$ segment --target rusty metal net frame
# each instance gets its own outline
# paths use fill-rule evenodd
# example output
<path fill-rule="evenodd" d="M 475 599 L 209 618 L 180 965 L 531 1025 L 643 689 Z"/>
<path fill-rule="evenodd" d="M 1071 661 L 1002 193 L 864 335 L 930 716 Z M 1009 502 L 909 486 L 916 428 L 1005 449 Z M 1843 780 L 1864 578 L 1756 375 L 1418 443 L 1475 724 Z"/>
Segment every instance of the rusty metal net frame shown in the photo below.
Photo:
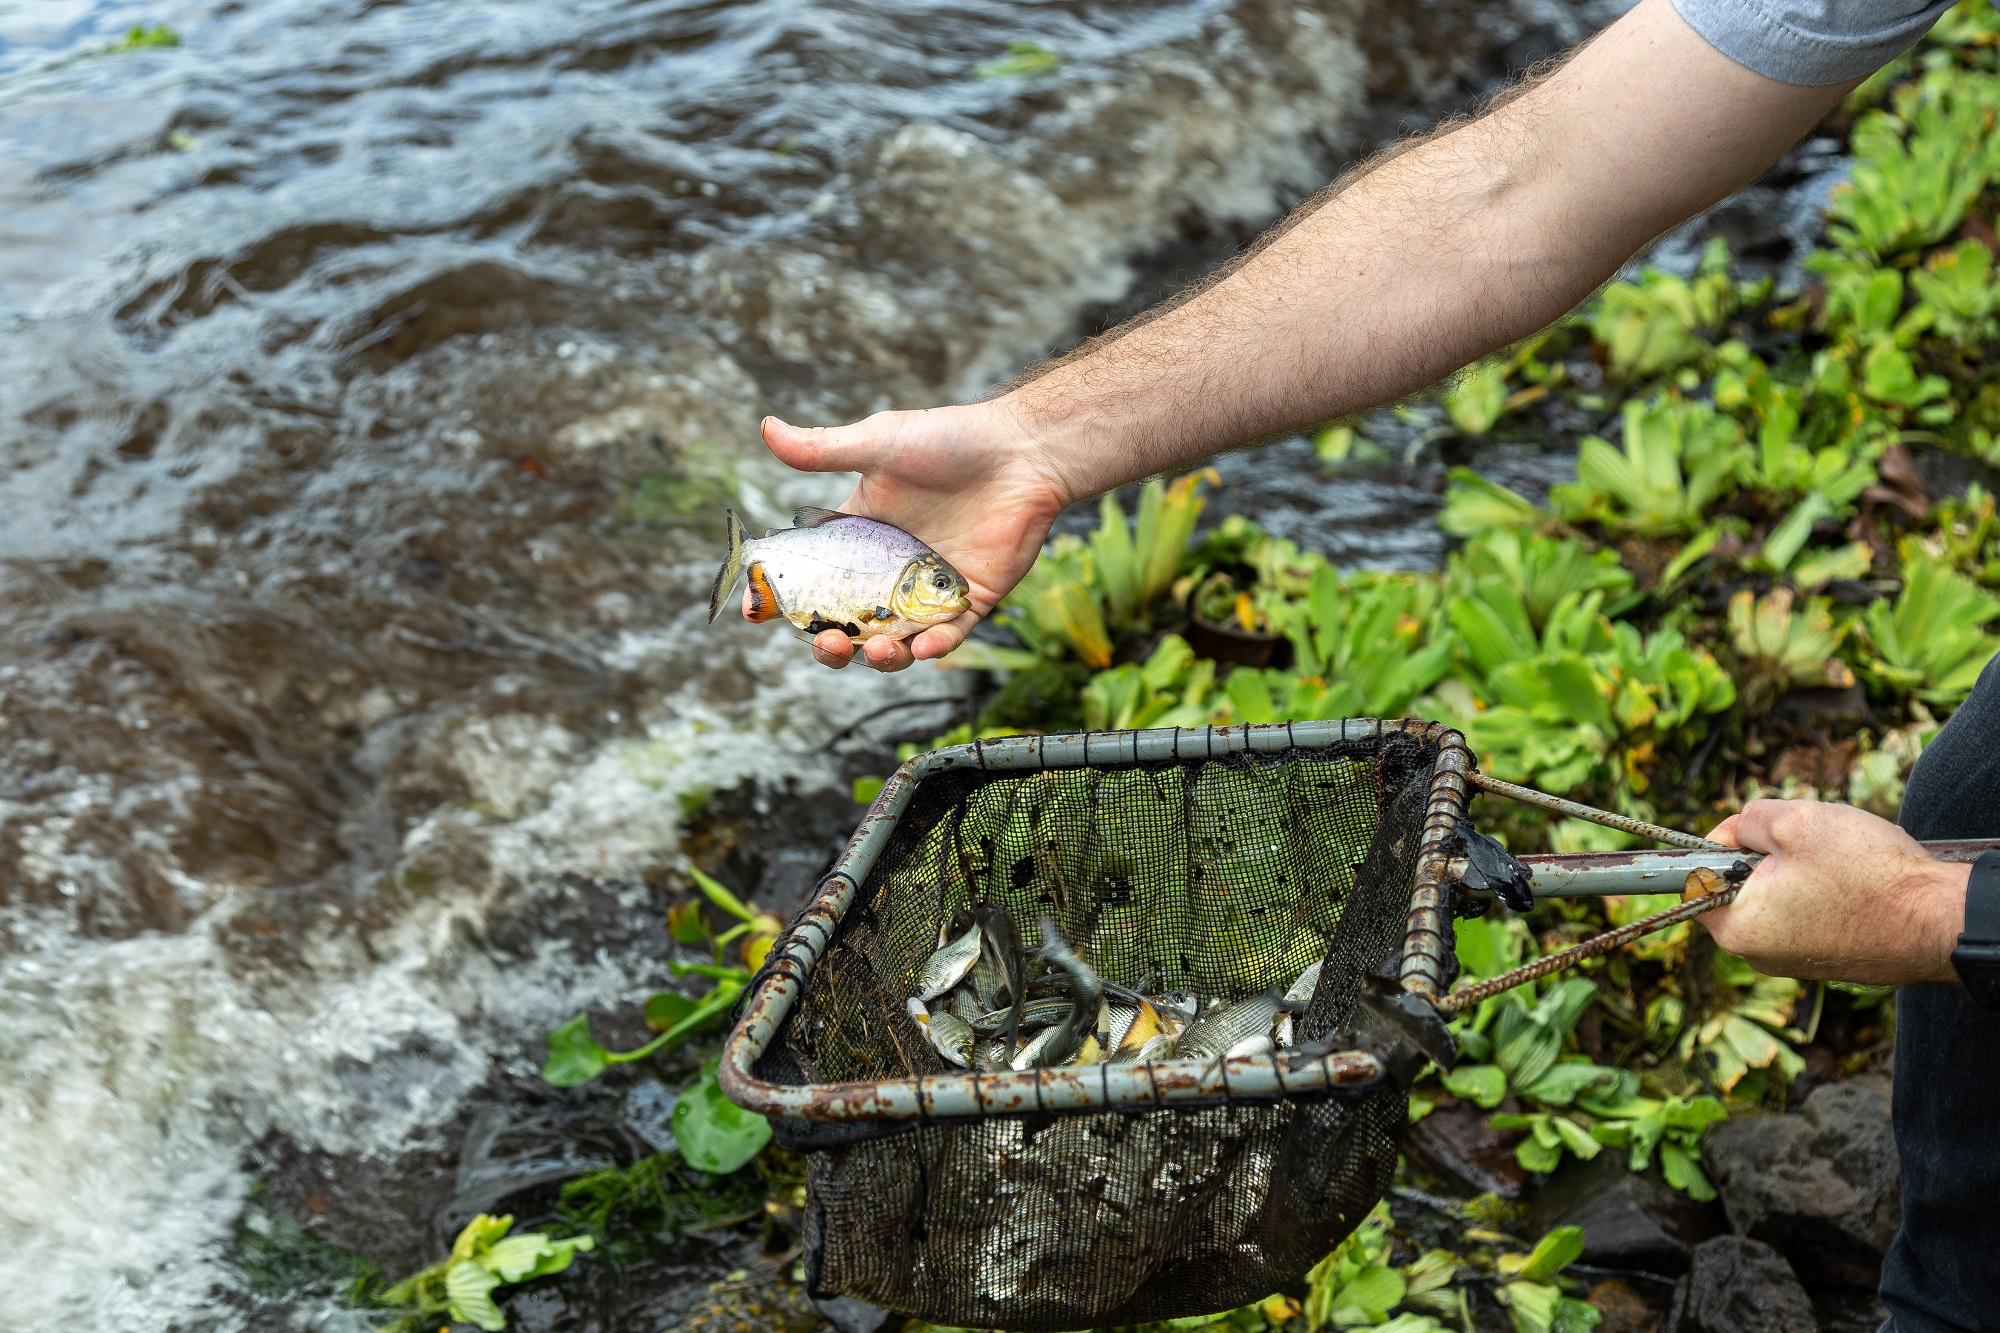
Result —
<path fill-rule="evenodd" d="M 1448 841 L 1464 816 L 1471 760 L 1462 734 L 1442 724 L 1418 720 L 1345 719 L 1261 725 L 1016 737 L 941 748 L 916 757 L 889 778 L 818 892 L 772 949 L 723 1052 L 719 1073 L 723 1088 L 738 1105 L 783 1119 L 825 1123 L 886 1122 L 1161 1106 L 1236 1098 L 1292 1097 L 1357 1086 L 1381 1078 L 1380 1063 L 1365 1052 L 1333 1052 L 1299 1064 L 1267 1055 L 1235 1058 L 1218 1064 L 1182 1059 L 1152 1065 L 951 1074 L 801 1083 L 767 1080 L 755 1071 L 866 882 L 922 782 L 958 770 L 997 773 L 1216 761 L 1240 754 L 1276 755 L 1406 735 L 1436 750 L 1397 967 L 1405 990 L 1435 999 L 1446 986 Z"/>
<path fill-rule="evenodd" d="M 1461 734 L 1436 722 L 1353 719 L 1285 724 L 1011 738 L 944 748 L 911 760 L 886 783 L 844 854 L 768 957 L 724 1050 L 718 1075 L 732 1101 L 770 1116 L 779 1140 L 808 1158 L 808 1286 L 818 1295 L 846 1294 L 944 1324 L 1029 1330 L 1150 1321 L 1230 1307 L 1295 1281 L 1373 1207 L 1393 1174 L 1406 1097 L 1381 1051 L 1339 1039 L 1368 971 L 1396 977 L 1405 991 L 1433 999 L 1450 983 L 1449 844 L 1464 815 L 1471 761 Z M 1339 847 L 1298 874 L 1298 912 L 1315 886 L 1332 907 L 1276 970 L 1208 988 L 1253 994 L 1321 959 L 1321 986 L 1299 1022 L 1303 1049 L 1258 1055 L 994 1072 L 949 1069 L 898 1009 L 943 917 L 964 898 L 941 821 L 985 803 L 984 827 L 1011 846 L 984 854 L 1002 872 L 990 896 L 1018 919 L 1062 898 L 1063 874 L 1023 844 L 1009 794 L 1032 786 L 1048 808 L 1136 840 L 1146 832 L 1125 807 L 1158 787 L 1177 792 L 1208 782 L 1249 796 L 1203 809 L 1205 827 L 1245 820 L 1297 848 Z M 1238 938 L 1224 934 L 1207 951 L 1226 959 Z M 1255 939 L 1270 953 L 1279 935 L 1260 927 Z M 1173 928 L 1147 919 L 1139 933 Z"/>

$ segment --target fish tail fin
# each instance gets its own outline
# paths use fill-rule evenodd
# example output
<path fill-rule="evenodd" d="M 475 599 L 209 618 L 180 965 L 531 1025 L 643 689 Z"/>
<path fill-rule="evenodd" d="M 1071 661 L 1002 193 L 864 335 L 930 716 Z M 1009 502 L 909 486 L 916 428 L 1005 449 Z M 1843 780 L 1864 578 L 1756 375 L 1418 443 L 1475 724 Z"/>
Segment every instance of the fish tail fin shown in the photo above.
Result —
<path fill-rule="evenodd" d="M 719 613 L 723 600 L 734 587 L 741 573 L 744 542 L 744 531 L 742 523 L 732 509 L 726 509 L 727 554 L 715 580 L 710 599 L 709 622 L 713 623 Z"/>

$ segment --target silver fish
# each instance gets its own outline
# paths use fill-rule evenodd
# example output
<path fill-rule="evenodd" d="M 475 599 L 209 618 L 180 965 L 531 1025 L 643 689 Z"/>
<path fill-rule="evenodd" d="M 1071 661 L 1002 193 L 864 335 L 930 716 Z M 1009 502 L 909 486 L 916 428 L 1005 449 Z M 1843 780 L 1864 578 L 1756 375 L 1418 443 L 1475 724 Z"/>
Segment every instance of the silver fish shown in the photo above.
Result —
<path fill-rule="evenodd" d="M 1069 1014 L 1072 1008 L 1072 1002 L 1062 997 L 1050 997 L 1026 1002 L 1021 1011 L 1021 1024 L 1023 1028 L 1045 1026 L 1059 1022 Z M 1001 1032 L 1013 1010 L 1007 1006 L 981 1014 L 973 1024 L 974 1030 L 985 1036 Z"/>
<path fill-rule="evenodd" d="M 713 586 L 709 619 L 712 624 L 739 577 L 747 574 L 750 591 L 747 619 L 760 622 L 781 616 L 809 634 L 836 627 L 857 640 L 880 636 L 901 639 L 961 615 L 971 607 L 968 581 L 930 547 L 901 529 L 863 517 L 817 508 L 801 508 L 795 515 L 796 526 L 750 540 L 732 509 L 726 516 L 729 550 Z"/>
<path fill-rule="evenodd" d="M 1057 1048 L 1058 1039 L 1064 1029 L 1055 1025 L 1041 1031 L 1011 1059 L 1011 1069 L 1023 1071 L 1033 1068 L 1051 1066 L 1062 1062 L 1053 1053 Z M 1074 1054 L 1073 1048 L 1068 1054 Z"/>
<path fill-rule="evenodd" d="M 1188 1026 L 1179 1036 L 1176 1049 L 1179 1056 L 1222 1058 L 1247 1038 L 1268 1037 L 1282 1004 L 1282 998 L 1276 991 L 1225 1005 L 1206 1007 L 1202 1016 Z"/>
<path fill-rule="evenodd" d="M 957 1018 L 976 1030 L 977 1021 L 983 1016 L 982 1008 L 977 998 L 967 986 L 962 985 L 950 992 L 950 1010 Z"/>
<path fill-rule="evenodd" d="M 1044 945 L 1040 955 L 1067 975 L 1071 984 L 1071 1011 L 1067 1017 L 1014 1058 L 1014 1069 L 1061 1065 L 1073 1058 L 1090 1035 L 1103 1000 L 1103 987 L 1095 972 L 1070 949 L 1052 918 L 1044 917 L 1039 924 Z"/>
<path fill-rule="evenodd" d="M 931 1044 L 949 1063 L 959 1067 L 971 1067 L 976 1041 L 972 1028 L 953 1014 L 948 1012 L 940 1012 L 931 1015 L 924 1029 Z"/>
<path fill-rule="evenodd" d="M 1176 991 L 1152 998 L 1151 1002 L 1163 1017 L 1171 1016 L 1184 1023 L 1193 1022 L 1199 1015 L 1200 999 L 1190 992 Z"/>
<path fill-rule="evenodd" d="M 979 956 L 982 932 L 976 925 L 958 938 L 932 953 L 922 965 L 917 978 L 917 998 L 927 1002 L 942 996 L 961 981 L 971 969 Z"/>
<path fill-rule="evenodd" d="M 1310 1003 L 1317 988 L 1324 960 L 1315 962 L 1305 969 L 1284 993 L 1284 998 L 1287 1002 L 1300 1005 L 1306 1005 Z"/>

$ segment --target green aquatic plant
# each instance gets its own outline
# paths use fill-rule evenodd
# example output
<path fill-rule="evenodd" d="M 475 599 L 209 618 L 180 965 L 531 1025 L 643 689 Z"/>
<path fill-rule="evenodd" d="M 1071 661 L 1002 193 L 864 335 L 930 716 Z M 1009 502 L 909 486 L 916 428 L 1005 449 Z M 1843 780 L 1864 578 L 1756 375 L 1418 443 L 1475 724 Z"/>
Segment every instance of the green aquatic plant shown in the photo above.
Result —
<path fill-rule="evenodd" d="M 1306 599 L 1273 611 L 1274 624 L 1294 646 L 1293 675 L 1321 692 L 1306 716 L 1401 716 L 1413 700 L 1443 677 L 1452 664 L 1453 643 L 1441 630 L 1438 588 L 1433 580 L 1401 574 L 1358 574 L 1345 577 L 1324 564 L 1314 575 Z"/>
<path fill-rule="evenodd" d="M 1095 573 L 1091 550 L 1077 538 L 1066 534 L 1055 539 L 1006 599 L 1000 619 L 1032 649 L 1052 658 L 1070 653 L 1092 669 L 1102 669 L 1111 665 L 1114 645 L 1095 586 Z"/>
<path fill-rule="evenodd" d="M 1938 242 L 1955 230 L 1988 181 L 1992 164 L 1987 141 L 1996 99 L 1994 80 L 1949 67 L 1929 71 L 1894 94 L 1895 112 L 1879 110 L 1863 114 L 1849 134 L 1855 161 L 1848 180 L 1836 186 L 1827 208 L 1829 238 L 1840 248 L 1879 260 Z"/>
<path fill-rule="evenodd" d="M 1212 709 L 1215 662 L 1196 658 L 1186 641 L 1177 634 L 1165 634 L 1144 664 L 1129 663 L 1094 674 L 1083 692 L 1084 727 L 1091 731 L 1170 726 L 1196 727 L 1207 723 Z"/>
<path fill-rule="evenodd" d="M 605 1167 L 563 1183 L 557 1214 L 574 1232 L 591 1235 L 613 1264 L 629 1262 L 642 1257 L 647 1242 L 670 1244 L 684 1235 L 712 1230 L 760 1214 L 778 1183 L 757 1159 L 733 1172 L 717 1174 L 693 1168 L 676 1149 L 640 1158 L 627 1167 Z"/>
<path fill-rule="evenodd" d="M 597 1042 L 590 1030 L 588 1013 L 581 1013 L 548 1034 L 543 1079 L 558 1087 L 570 1087 L 592 1080 L 613 1064 L 637 1062 L 717 1025 L 725 1017 L 784 925 L 778 917 L 743 903 L 735 894 L 699 868 L 690 866 L 687 872 L 704 898 L 736 919 L 736 924 L 718 934 L 709 929 L 698 902 L 685 900 L 668 909 L 668 927 L 676 939 L 685 944 L 710 945 L 714 960 L 708 964 L 668 963 L 673 976 L 699 975 L 711 980 L 711 990 L 698 1000 L 673 991 L 659 991 L 647 999 L 645 1020 L 659 1035 L 632 1051 L 612 1052 Z M 738 942 L 743 967 L 723 963 L 725 946 Z"/>
<path fill-rule="evenodd" d="M 1805 419 L 1806 395 L 1801 386 L 1778 379 L 1763 361 L 1744 350 L 1716 373 L 1712 393 L 1717 408 L 1756 423 L 1756 447 L 1739 458 L 1738 479 L 1772 510 L 1796 496 L 1821 517 L 1844 511 L 1877 476 L 1872 460 L 1877 447 L 1850 433 L 1815 446 Z"/>
<path fill-rule="evenodd" d="M 1453 378 L 1443 396 L 1448 417 L 1463 435 L 1475 438 L 1483 437 L 1490 433 L 1504 411 L 1509 397 L 1505 367 L 1500 361 L 1490 359 L 1476 363 Z"/>
<path fill-rule="evenodd" d="M 1553 516 L 1516 492 L 1465 467 L 1454 467 L 1449 471 L 1445 503 L 1437 518 L 1438 526 L 1452 536 L 1469 537 L 1500 529 L 1541 529 L 1554 522 Z"/>
<path fill-rule="evenodd" d="M 1635 581 L 1612 550 L 1593 550 L 1575 539 L 1551 537 L 1524 530 L 1500 529 L 1476 534 L 1448 563 L 1444 584 L 1458 596 L 1476 592 L 1490 598 L 1503 598 L 1507 589 L 1516 595 L 1529 624 L 1538 634 L 1546 625 L 1555 607 L 1571 595 L 1602 591 L 1616 608 L 1634 588 Z"/>
<path fill-rule="evenodd" d="M 1016 40 L 1006 43 L 1006 56 L 975 65 L 973 72 L 980 78 L 1037 77 L 1053 72 L 1062 62 L 1064 57 L 1059 53 L 1038 43 L 1024 40 Z"/>
<path fill-rule="evenodd" d="M 1780 587 L 1758 597 L 1748 588 L 1734 593 L 1726 609 L 1732 644 L 1748 678 L 1741 688 L 1749 712 L 1763 713 L 1786 688 L 1819 686 L 1845 688 L 1855 683 L 1851 670 L 1835 655 L 1844 636 L 1824 598 L 1809 599 L 1797 610 L 1792 590 Z"/>
<path fill-rule="evenodd" d="M 1551 488 L 1550 499 L 1555 511 L 1570 521 L 1596 521 L 1610 531 L 1655 536 L 1692 533 L 1702 525 L 1707 509 L 1734 488 L 1738 467 L 1746 452 L 1739 425 L 1707 404 L 1666 395 L 1627 402 L 1622 410 L 1623 437 L 1620 448 L 1595 435 L 1584 438 L 1579 449 L 1576 481 Z"/>
<path fill-rule="evenodd" d="M 1877 600 L 1866 607 L 1860 621 L 1867 645 L 1862 661 L 1864 672 L 1880 686 L 1934 704 L 1953 705 L 1965 696 L 2000 643 L 1983 628 L 2000 615 L 2000 600 L 1943 563 L 1915 554 L 1903 560 L 1903 587 L 1893 602 Z"/>
<path fill-rule="evenodd" d="M 375 1298 L 378 1305 L 410 1312 L 397 1325 L 410 1333 L 442 1327 L 441 1316 L 451 1322 L 470 1323 L 491 1333 L 507 1328 L 507 1319 L 494 1302 L 493 1293 L 501 1286 L 518 1284 L 567 1270 L 577 1253 L 594 1249 L 592 1237 L 555 1238 L 540 1232 L 508 1236 L 514 1219 L 510 1216 L 492 1217 L 481 1213 L 459 1233 L 448 1258 L 384 1290 Z"/>
<path fill-rule="evenodd" d="M 1669 1185 L 1704 1203 L 1717 1197 L 1701 1166 L 1701 1135 L 1707 1125 L 1727 1117 L 1727 1109 L 1714 1097 L 1703 1095 L 1688 1099 L 1676 1096 L 1657 1098 L 1634 1096 L 1618 1104 L 1603 1103 L 1604 1117 L 1592 1126 L 1592 1136 L 1604 1145 L 1627 1150 L 1627 1167 L 1635 1173 L 1648 1169 L 1657 1155 L 1662 1175 Z"/>
<path fill-rule="evenodd" d="M 1539 643 L 1518 592 L 1487 579 L 1478 597 L 1453 599 L 1450 616 L 1483 678 L 1472 685 L 1476 698 L 1494 702 L 1461 722 L 1489 771 L 1512 780 L 1533 782 L 1559 794 L 1587 784 L 1636 796 L 1649 786 L 1644 770 L 1657 744 L 1705 715 L 1724 711 L 1735 702 L 1734 684 L 1706 650 L 1690 645 L 1678 631 L 1661 629 L 1646 637 L 1628 622 L 1611 622 L 1601 613 L 1602 591 L 1567 595 L 1552 609 Z"/>
<path fill-rule="evenodd" d="M 181 38 L 176 30 L 165 24 L 150 25 L 142 23 L 131 26 L 120 41 L 102 48 L 105 54 L 114 54 L 149 49 L 173 48 L 181 45 Z"/>
<path fill-rule="evenodd" d="M 1720 1092 L 1729 1093 L 1752 1070 L 1776 1069 L 1789 1079 L 1804 1071 L 1804 1062 L 1789 1043 L 1804 1039 L 1788 1025 L 1802 986 L 1793 979 L 1762 976 L 1736 955 L 1718 954 L 1711 969 L 1716 988 L 1706 1011 L 1683 1029 L 1678 1050 L 1681 1060 Z"/>
<path fill-rule="evenodd" d="M 1494 1291 L 1495 1299 L 1505 1308 L 1517 1333 L 1585 1333 L 1597 1327 L 1603 1315 L 1593 1306 L 1567 1295 L 1558 1281 L 1560 1273 L 1583 1256 L 1585 1239 L 1583 1229 L 1573 1225 L 1552 1229 L 1525 1255 L 1502 1255 L 1495 1267 L 1506 1280 Z"/>
<path fill-rule="evenodd" d="M 1391 1312 L 1403 1302 L 1409 1286 L 1403 1274 L 1387 1262 L 1387 1232 L 1391 1224 L 1386 1206 L 1379 1205 L 1359 1226 L 1307 1275 L 1307 1291 L 1302 1311 L 1309 1333 L 1325 1327 L 1344 1328 L 1385 1324 Z"/>
<path fill-rule="evenodd" d="M 1762 300 L 1769 283 L 1740 286 L 1729 277 L 1730 257 L 1726 243 L 1717 238 L 1706 248 L 1692 281 L 1646 266 L 1636 282 L 1618 281 L 1607 286 L 1583 320 L 1604 352 L 1607 366 L 1613 377 L 1626 382 L 1655 378 L 1701 361 L 1711 349 L 1708 340 L 1740 306 Z"/>
<path fill-rule="evenodd" d="M 2000 338 L 2000 323 L 1995 320 L 1996 304 L 2000 304 L 2000 285 L 1996 285 L 1992 253 L 1979 241 L 1968 239 L 1949 249 L 1936 251 L 1928 257 L 1923 267 L 1911 270 L 1910 279 L 1927 325 L 1942 336 L 1960 344 L 1991 342 Z"/>
<path fill-rule="evenodd" d="M 704 1065 L 696 1081 L 678 1094 L 671 1122 L 679 1154 L 689 1166 L 714 1175 L 725 1175 L 741 1169 L 772 1139 L 769 1121 L 760 1114 L 737 1107 L 721 1090 L 716 1074 L 717 1062 L 713 1060 Z"/>
<path fill-rule="evenodd" d="M 1115 494 L 1108 493 L 1100 500 L 1100 524 L 1089 540 L 1095 560 L 1091 570 L 1111 624 L 1121 626 L 1146 623 L 1159 600 L 1172 586 L 1205 503 L 1203 484 L 1214 485 L 1220 478 L 1211 468 L 1183 475 L 1168 486 L 1156 477 L 1142 486 L 1136 520 L 1129 526 Z"/>

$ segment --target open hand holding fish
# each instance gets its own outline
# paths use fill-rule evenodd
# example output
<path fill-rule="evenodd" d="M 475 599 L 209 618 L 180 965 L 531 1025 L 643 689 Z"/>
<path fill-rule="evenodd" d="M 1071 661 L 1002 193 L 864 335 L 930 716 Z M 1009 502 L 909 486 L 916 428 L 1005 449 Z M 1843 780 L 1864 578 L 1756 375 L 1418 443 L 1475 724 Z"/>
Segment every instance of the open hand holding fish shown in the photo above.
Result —
<path fill-rule="evenodd" d="M 727 512 L 729 550 L 712 590 L 709 617 L 711 624 L 740 576 L 747 575 L 750 590 L 744 615 L 755 623 L 782 616 L 809 634 L 837 628 L 856 641 L 876 637 L 907 638 L 928 627 L 955 619 L 971 607 L 967 580 L 934 550 L 901 529 L 863 517 L 818 508 L 801 508 L 795 515 L 795 527 L 748 539 L 734 510 Z"/>

